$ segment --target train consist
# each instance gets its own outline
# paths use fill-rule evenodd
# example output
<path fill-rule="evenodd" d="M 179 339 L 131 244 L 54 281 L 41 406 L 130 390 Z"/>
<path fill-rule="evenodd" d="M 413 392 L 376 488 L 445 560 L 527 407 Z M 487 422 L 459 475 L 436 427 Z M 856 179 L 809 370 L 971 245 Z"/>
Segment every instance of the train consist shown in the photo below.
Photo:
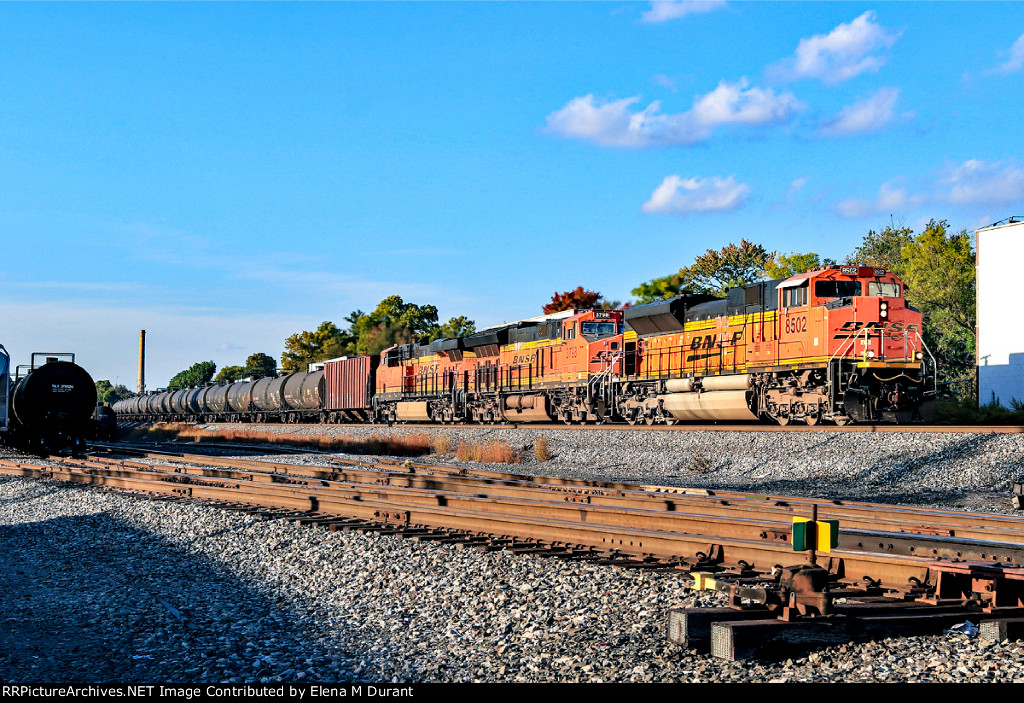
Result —
<path fill-rule="evenodd" d="M 341 421 L 476 423 L 562 421 L 566 423 L 605 422 L 672 424 L 682 421 L 770 420 L 779 423 L 911 422 L 928 418 L 935 392 L 934 361 L 921 339 L 921 313 L 905 304 L 903 281 L 883 269 L 845 265 L 731 289 L 724 298 L 690 294 L 621 310 L 575 310 L 495 328 L 461 338 L 395 346 L 379 354 L 327 361 L 322 369 L 280 377 L 136 396 L 113 405 L 120 421 L 337 422 Z"/>
<path fill-rule="evenodd" d="M 8 407 L 9 423 L 3 439 L 6 444 L 39 454 L 57 453 L 67 451 L 76 453 L 84 449 L 94 430 L 93 417 L 97 399 L 96 386 L 89 373 L 75 363 L 73 354 L 49 354 L 33 353 L 31 365 L 17 367 L 16 374 L 9 382 Z"/>

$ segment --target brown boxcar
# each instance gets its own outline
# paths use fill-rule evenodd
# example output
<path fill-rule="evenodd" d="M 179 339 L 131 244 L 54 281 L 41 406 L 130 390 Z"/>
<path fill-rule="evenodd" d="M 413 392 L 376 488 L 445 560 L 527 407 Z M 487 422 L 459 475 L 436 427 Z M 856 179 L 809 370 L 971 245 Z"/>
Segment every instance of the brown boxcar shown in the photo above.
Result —
<path fill-rule="evenodd" d="M 375 381 L 374 377 L 379 357 L 359 356 L 328 362 L 324 364 L 325 394 L 324 409 L 329 413 L 329 422 L 336 422 L 340 419 L 353 419 L 364 420 L 369 418 Z"/>

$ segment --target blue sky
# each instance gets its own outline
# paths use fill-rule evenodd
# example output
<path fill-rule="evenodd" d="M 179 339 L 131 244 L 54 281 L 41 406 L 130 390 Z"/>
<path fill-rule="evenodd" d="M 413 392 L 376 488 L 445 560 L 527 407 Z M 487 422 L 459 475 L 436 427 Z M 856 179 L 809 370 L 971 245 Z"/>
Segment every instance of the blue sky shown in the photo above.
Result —
<path fill-rule="evenodd" d="M 5 264 L 0 271 L 0 340 L 21 364 L 35 351 L 74 351 L 92 375 L 135 386 L 138 329 L 147 329 L 151 389 L 198 360 L 236 365 L 257 350 L 279 357 L 287 335 L 377 304 L 387 294 L 438 307 L 442 319 L 464 314 L 482 326 L 537 315 L 553 293 L 581 285 L 623 301 L 640 282 L 675 271 L 702 252 L 747 238 L 771 249 L 841 258 L 892 218 L 917 229 L 933 216 L 969 230 L 1024 211 L 1024 3 L 911 3 L 701 2 L 388 3 L 0 4 L 0 226 Z"/>

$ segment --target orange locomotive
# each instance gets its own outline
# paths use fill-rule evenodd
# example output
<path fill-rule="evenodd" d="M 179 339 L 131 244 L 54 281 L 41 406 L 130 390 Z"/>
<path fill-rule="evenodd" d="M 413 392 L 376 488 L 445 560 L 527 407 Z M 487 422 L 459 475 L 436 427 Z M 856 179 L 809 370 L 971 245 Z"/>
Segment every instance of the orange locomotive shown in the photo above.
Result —
<path fill-rule="evenodd" d="M 531 421 L 665 423 L 687 420 L 773 420 L 783 425 L 793 422 L 904 422 L 927 419 L 934 394 L 934 361 L 921 339 L 921 314 L 905 304 L 902 281 L 884 269 L 844 266 L 731 289 L 724 300 L 702 295 L 685 295 L 620 311 L 577 310 L 488 330 L 468 337 L 391 348 L 381 354 L 370 415 L 378 421 L 513 422 Z"/>

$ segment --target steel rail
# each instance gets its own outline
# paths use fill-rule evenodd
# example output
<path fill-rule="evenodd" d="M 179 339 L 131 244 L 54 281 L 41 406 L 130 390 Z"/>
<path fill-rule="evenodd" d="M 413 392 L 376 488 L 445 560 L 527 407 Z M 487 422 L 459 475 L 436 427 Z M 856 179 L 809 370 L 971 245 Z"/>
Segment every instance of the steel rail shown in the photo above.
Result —
<path fill-rule="evenodd" d="M 26 466 L 11 462 L 0 462 L 0 471 L 37 477 L 50 476 L 71 482 L 247 504 L 368 519 L 488 533 L 524 539 L 574 544 L 654 558 L 687 560 L 693 569 L 716 553 L 718 562 L 775 565 L 796 558 L 788 545 L 788 526 L 777 521 L 740 522 L 701 515 L 633 510 L 612 510 L 597 506 L 569 506 L 549 501 L 520 502 L 429 490 L 365 486 L 317 481 L 316 494 L 284 477 L 270 476 L 271 482 L 254 481 L 252 477 L 199 479 L 171 468 L 167 473 L 151 468 L 145 470 Z M 843 547 L 827 557 L 848 578 L 872 579 L 897 588 L 928 580 L 931 557 L 904 554 L 875 554 Z"/>
<path fill-rule="evenodd" d="M 564 505 L 560 515 L 534 507 L 525 514 L 494 511 L 495 500 L 446 494 L 432 505 L 392 499 L 373 491 L 348 495 L 312 495 L 305 487 L 229 479 L 185 479 L 189 482 L 168 482 L 168 478 L 184 479 L 180 474 L 163 474 L 152 471 L 109 471 L 57 466 L 39 466 L 0 461 L 0 473 L 37 478 L 53 478 L 71 483 L 125 489 L 136 492 L 169 494 L 176 496 L 386 522 L 409 526 L 426 526 L 550 544 L 594 548 L 608 553 L 684 562 L 688 569 L 717 564 L 768 571 L 783 564 L 803 561 L 803 555 L 796 555 L 786 541 L 644 528 L 633 524 L 617 525 L 567 519 Z M 838 550 L 828 556 L 846 580 L 878 582 L 900 590 L 928 580 L 935 560 L 923 557 Z M 597 513 L 585 509 L 578 514 L 589 516 Z"/>
<path fill-rule="evenodd" d="M 586 482 L 586 486 L 572 490 L 560 485 L 549 485 L 546 478 L 488 472 L 479 477 L 448 467 L 410 464 L 360 462 L 356 460 L 332 460 L 346 465 L 355 463 L 361 468 L 313 467 L 275 462 L 215 458 L 212 463 L 237 469 L 268 470 L 312 479 L 461 492 L 486 492 L 491 496 L 520 497 L 550 499 L 553 491 L 565 502 L 616 508 L 632 508 L 673 512 L 699 511 L 706 515 L 732 519 L 758 519 L 770 514 L 789 522 L 796 517 L 807 517 L 816 505 L 819 519 L 838 519 L 843 527 L 842 537 L 851 548 L 890 551 L 905 548 L 910 553 L 929 553 L 933 556 L 963 556 L 967 553 L 977 554 L 979 558 L 998 560 L 1004 556 L 985 545 L 998 542 L 1024 543 L 1024 524 L 1016 517 L 921 508 L 789 497 L 776 497 L 739 493 L 677 492 L 661 487 Z M 867 547 L 875 533 L 902 533 L 896 536 L 885 535 L 877 547 Z M 973 543 L 969 552 L 956 553 L 955 544 Z M 200 457 L 186 456 L 181 461 L 211 463 Z M 929 544 L 897 546 L 908 539 L 917 540 Z M 217 476 L 215 469 L 194 469 L 203 475 Z M 1021 561 L 1016 555 L 1008 563 Z"/>
<path fill-rule="evenodd" d="M 268 424 L 250 423 L 225 423 L 169 421 L 178 424 L 192 424 L 219 425 L 261 430 L 268 427 L 295 428 L 365 428 L 381 430 L 408 430 L 479 429 L 483 430 L 504 429 L 528 429 L 546 431 L 574 431 L 684 432 L 688 431 L 715 432 L 826 432 L 885 433 L 930 433 L 1011 434 L 1024 433 L 1024 425 L 947 425 L 925 424 L 853 424 L 842 426 L 819 423 L 812 426 L 791 424 L 784 426 L 752 422 L 747 424 L 680 424 L 665 426 L 630 425 L 626 423 L 603 424 L 524 423 L 464 424 L 457 425 L 428 423 L 406 423 L 392 424 L 370 423 L 272 423 Z M 160 424 L 164 421 L 149 422 L 137 421 L 129 424 L 136 426 L 144 424 Z"/>

